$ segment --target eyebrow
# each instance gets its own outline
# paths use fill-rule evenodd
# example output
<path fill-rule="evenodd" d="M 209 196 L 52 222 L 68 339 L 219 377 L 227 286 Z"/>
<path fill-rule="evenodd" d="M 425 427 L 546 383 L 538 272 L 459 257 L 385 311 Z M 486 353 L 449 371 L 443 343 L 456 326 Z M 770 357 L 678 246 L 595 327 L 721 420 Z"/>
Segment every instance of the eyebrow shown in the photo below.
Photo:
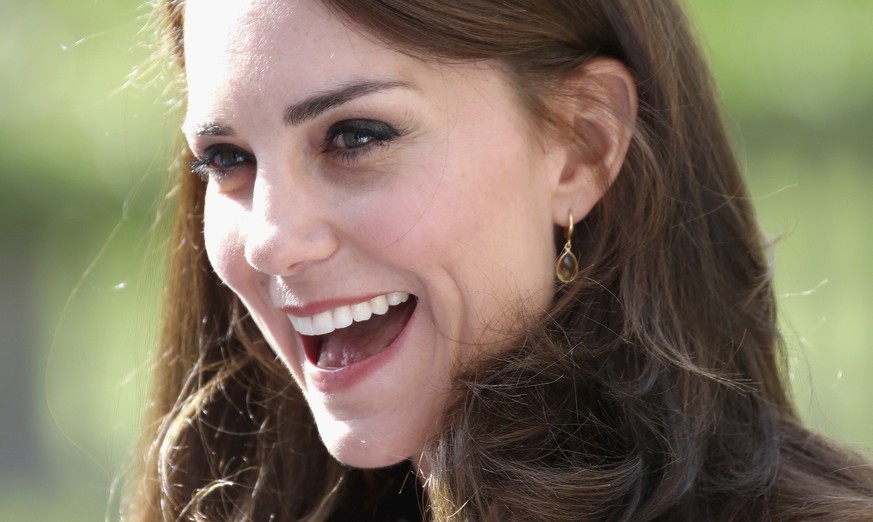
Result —
<path fill-rule="evenodd" d="M 235 132 L 231 126 L 223 125 L 215 121 L 210 121 L 205 123 L 199 124 L 193 127 L 192 133 L 197 136 L 231 136 L 235 135 Z"/>
<path fill-rule="evenodd" d="M 397 88 L 409 88 L 411 84 L 401 81 L 386 81 L 361 80 L 348 83 L 331 90 L 320 93 L 287 107 L 284 113 L 284 122 L 290 126 L 295 126 L 314 118 L 325 111 L 349 102 L 355 99 L 375 92 Z"/>
<path fill-rule="evenodd" d="M 291 105 L 286 108 L 283 115 L 283 122 L 289 126 L 296 126 L 306 121 L 314 118 L 326 111 L 344 104 L 356 99 L 376 92 L 398 88 L 412 88 L 409 83 L 397 80 L 358 80 L 344 84 L 332 89 L 318 93 Z M 235 132 L 231 126 L 225 125 L 217 121 L 210 121 L 193 126 L 192 133 L 197 136 L 234 136 Z"/>

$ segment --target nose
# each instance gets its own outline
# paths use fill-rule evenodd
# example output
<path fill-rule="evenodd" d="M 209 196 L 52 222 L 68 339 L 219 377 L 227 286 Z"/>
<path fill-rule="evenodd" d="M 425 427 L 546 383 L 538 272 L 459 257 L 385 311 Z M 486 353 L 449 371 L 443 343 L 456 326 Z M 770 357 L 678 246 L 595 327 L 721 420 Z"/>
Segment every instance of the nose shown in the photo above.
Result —
<path fill-rule="evenodd" d="M 243 225 L 244 252 L 247 262 L 258 271 L 271 275 L 288 276 L 330 258 L 337 249 L 338 241 L 325 213 L 327 206 L 320 203 L 312 189 L 302 186 L 292 186 L 287 176 L 272 177 L 258 175 L 254 184 L 250 210 Z"/>

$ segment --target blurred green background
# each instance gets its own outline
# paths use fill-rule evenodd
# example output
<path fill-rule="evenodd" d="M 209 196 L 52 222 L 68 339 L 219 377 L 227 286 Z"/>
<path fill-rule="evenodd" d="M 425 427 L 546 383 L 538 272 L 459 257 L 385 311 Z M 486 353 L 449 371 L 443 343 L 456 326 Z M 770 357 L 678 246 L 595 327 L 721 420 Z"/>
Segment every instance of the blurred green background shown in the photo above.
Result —
<path fill-rule="evenodd" d="M 117 519 L 117 482 L 132 457 L 131 445 L 145 398 L 149 346 L 153 343 L 161 272 L 160 253 L 155 254 L 153 231 L 160 191 L 175 138 L 176 119 L 159 73 L 144 71 L 153 36 L 142 29 L 149 17 L 148 8 L 133 0 L 6 0 L 0 30 L 0 340 L 0 521 Z M 873 2 L 862 0 L 732 0 L 696 0 L 688 3 L 715 71 L 764 227 L 781 238 L 776 255 L 782 319 L 792 358 L 791 377 L 801 409 L 810 422 L 836 438 L 873 449 L 873 283 L 868 256 L 873 256 L 873 46 Z"/>

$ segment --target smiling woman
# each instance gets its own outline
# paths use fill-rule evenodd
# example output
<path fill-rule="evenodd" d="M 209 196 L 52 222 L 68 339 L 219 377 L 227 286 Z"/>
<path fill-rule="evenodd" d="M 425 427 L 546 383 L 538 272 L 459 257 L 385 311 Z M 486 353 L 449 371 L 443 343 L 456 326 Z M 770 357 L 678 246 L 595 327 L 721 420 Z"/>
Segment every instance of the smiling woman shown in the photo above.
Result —
<path fill-rule="evenodd" d="M 669 2 L 608 1 L 564 2 L 241 1 L 177 0 L 164 5 L 171 51 L 185 69 L 187 170 L 178 179 L 173 253 L 142 480 L 133 487 L 129 515 L 133 520 L 806 520 L 820 516 L 863 521 L 873 507 L 873 470 L 864 458 L 839 448 L 801 427 L 782 382 L 770 266 L 700 58 L 680 8 Z"/>
<path fill-rule="evenodd" d="M 205 249 L 218 276 L 237 294 L 269 344 L 303 391 L 327 449 L 343 463 L 363 467 L 386 466 L 411 457 L 418 465 L 426 441 L 438 433 L 453 374 L 487 345 L 500 344 L 513 318 L 502 305 L 525 300 L 536 315 L 544 313 L 552 292 L 552 204 L 565 212 L 571 201 L 552 202 L 564 169 L 567 143 L 537 141 L 510 87 L 490 64 L 445 65 L 420 61 L 362 37 L 318 5 L 279 4 L 266 19 L 257 7 L 232 17 L 209 2 L 189 1 L 186 8 L 185 57 L 189 102 L 186 127 L 196 170 L 208 174 L 204 211 Z M 216 46 L 215 32 L 228 34 L 224 46 Z M 253 64 L 269 63 L 268 73 Z M 347 42 L 339 48 L 323 42 Z"/>

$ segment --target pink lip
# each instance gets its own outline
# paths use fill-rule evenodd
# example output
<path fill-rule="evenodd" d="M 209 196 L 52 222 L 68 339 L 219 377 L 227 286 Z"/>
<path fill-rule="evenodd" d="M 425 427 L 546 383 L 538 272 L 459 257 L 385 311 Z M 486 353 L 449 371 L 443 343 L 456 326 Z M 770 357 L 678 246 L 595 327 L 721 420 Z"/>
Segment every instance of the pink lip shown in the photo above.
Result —
<path fill-rule="evenodd" d="M 373 356 L 363 360 L 338 369 L 325 369 L 317 366 L 305 356 L 303 365 L 305 377 L 307 384 L 315 389 L 324 393 L 336 392 L 353 387 L 393 359 L 397 354 L 413 324 L 417 321 L 418 311 L 417 306 L 403 329 L 397 336 L 384 350 Z M 302 347 L 303 338 L 296 334 Z"/>

